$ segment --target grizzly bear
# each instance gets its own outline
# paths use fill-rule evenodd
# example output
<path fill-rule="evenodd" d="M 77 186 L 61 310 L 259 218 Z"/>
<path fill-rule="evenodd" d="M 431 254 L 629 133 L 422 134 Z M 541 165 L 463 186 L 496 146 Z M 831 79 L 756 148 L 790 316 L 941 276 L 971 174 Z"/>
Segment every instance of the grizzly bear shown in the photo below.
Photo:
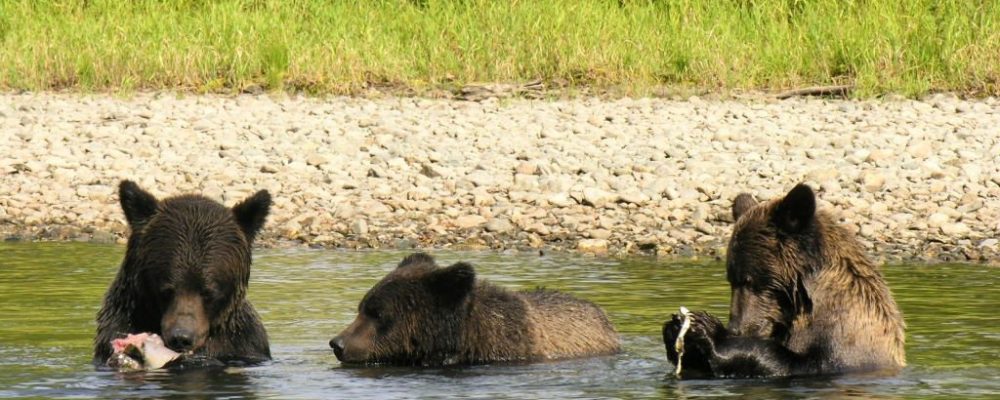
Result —
<path fill-rule="evenodd" d="M 201 358 L 225 362 L 251 363 L 271 359 L 267 335 L 258 315 L 247 298 L 251 259 L 251 243 L 263 225 L 271 204 L 269 192 L 261 190 L 231 209 L 200 195 L 184 195 L 159 200 L 127 179 L 119 185 L 120 202 L 130 229 L 125 256 L 116 277 L 105 295 L 103 305 L 97 315 L 97 334 L 95 340 L 94 363 L 103 364 L 112 354 L 111 341 L 126 334 L 147 332 L 159 334 L 173 351 L 193 353 Z"/>
<path fill-rule="evenodd" d="M 619 336 L 606 315 L 598 306 L 562 293 L 543 289 L 520 292 L 513 292 L 478 279 L 473 267 L 465 262 L 439 268 L 432 257 L 423 253 L 416 253 L 405 258 L 396 268 L 370 289 L 360 302 L 355 320 L 329 343 L 338 359 L 345 364 L 384 364 L 414 366 L 432 366 L 502 362 L 527 362 L 614 354 L 620 351 Z"/>
<path fill-rule="evenodd" d="M 807 185 L 799 184 L 782 198 L 758 205 L 748 193 L 737 196 L 732 209 L 735 225 L 727 253 L 727 278 L 731 287 L 731 303 L 728 329 L 716 318 L 704 312 L 691 313 L 690 329 L 684 339 L 682 377 L 768 377 L 812 375 L 872 371 L 896 371 L 905 366 L 903 318 L 881 273 L 867 257 L 857 239 L 828 213 L 816 210 L 815 194 Z M 683 319 L 675 314 L 664 326 L 662 332 L 669 360 L 677 364 L 677 355 L 674 347 Z"/>

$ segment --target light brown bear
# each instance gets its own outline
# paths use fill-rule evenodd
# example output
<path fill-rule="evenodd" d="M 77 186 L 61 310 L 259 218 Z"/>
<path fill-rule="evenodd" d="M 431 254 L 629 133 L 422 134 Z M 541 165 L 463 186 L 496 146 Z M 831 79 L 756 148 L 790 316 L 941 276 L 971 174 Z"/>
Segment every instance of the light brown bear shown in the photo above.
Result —
<path fill-rule="evenodd" d="M 693 313 L 690 329 L 684 339 L 683 376 L 740 377 L 796 376 L 868 371 L 894 371 L 905 366 L 903 318 L 884 279 L 876 266 L 868 258 L 856 238 L 830 215 L 816 209 L 815 195 L 807 185 L 799 184 L 782 198 L 759 204 L 748 194 L 738 195 L 733 206 L 735 225 L 727 253 L 727 278 L 731 287 L 731 305 L 728 329 L 716 318 L 703 312 Z M 676 315 L 662 327 L 669 360 L 677 364 L 677 354 L 673 347 L 683 320 Z"/>

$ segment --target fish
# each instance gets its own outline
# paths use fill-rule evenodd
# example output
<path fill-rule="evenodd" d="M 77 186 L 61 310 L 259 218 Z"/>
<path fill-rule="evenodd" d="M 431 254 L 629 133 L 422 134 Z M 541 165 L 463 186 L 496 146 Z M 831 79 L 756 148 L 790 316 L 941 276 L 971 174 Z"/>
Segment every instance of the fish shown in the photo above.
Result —
<path fill-rule="evenodd" d="M 684 338 L 691 325 L 691 313 L 685 306 L 680 306 L 679 311 L 682 317 L 682 325 L 674 344 L 675 351 L 677 352 L 677 361 L 674 373 L 675 376 L 680 377 L 682 369 L 682 362 L 684 351 Z"/>
<path fill-rule="evenodd" d="M 106 363 L 112 368 L 122 372 L 129 372 L 161 369 L 180 359 L 182 354 L 168 348 L 161 337 L 154 333 L 140 333 L 136 334 L 129 334 L 125 337 L 112 340 L 113 353 Z"/>

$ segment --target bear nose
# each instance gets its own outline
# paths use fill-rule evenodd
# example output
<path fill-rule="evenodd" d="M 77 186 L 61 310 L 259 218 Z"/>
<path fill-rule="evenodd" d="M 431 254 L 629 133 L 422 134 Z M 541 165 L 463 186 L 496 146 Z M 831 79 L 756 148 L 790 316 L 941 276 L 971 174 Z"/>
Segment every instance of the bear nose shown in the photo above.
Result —
<path fill-rule="evenodd" d="M 194 335 L 192 331 L 178 328 L 179 329 L 173 329 L 170 333 L 167 345 L 170 348 L 176 351 L 184 351 L 189 350 L 193 347 L 194 341 Z"/>
<path fill-rule="evenodd" d="M 335 355 L 337 359 L 343 361 L 344 345 L 344 341 L 342 337 L 338 336 L 330 340 L 329 345 L 334 351 Z"/>

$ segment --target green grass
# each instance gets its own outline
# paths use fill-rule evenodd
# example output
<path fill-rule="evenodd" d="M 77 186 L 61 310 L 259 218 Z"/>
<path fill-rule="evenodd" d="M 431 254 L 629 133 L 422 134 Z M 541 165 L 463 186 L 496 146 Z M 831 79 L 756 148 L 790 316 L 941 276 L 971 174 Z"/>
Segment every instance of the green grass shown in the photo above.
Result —
<path fill-rule="evenodd" d="M 773 90 L 819 84 L 854 83 L 859 97 L 893 93 L 915 96 L 934 91 L 954 91 L 975 95 L 1000 95 L 1000 0 L 493 0 L 325 1 L 285 0 L 0 0 L 0 88 L 37 90 L 65 88 L 88 91 L 127 91 L 140 89 L 233 90 L 256 84 L 272 90 L 298 90 L 322 94 L 357 93 L 373 86 L 410 92 L 453 88 L 471 82 L 520 82 L 537 79 L 571 88 L 587 87 L 634 95 L 650 94 L 657 87 L 685 87 L 705 91 Z"/>

